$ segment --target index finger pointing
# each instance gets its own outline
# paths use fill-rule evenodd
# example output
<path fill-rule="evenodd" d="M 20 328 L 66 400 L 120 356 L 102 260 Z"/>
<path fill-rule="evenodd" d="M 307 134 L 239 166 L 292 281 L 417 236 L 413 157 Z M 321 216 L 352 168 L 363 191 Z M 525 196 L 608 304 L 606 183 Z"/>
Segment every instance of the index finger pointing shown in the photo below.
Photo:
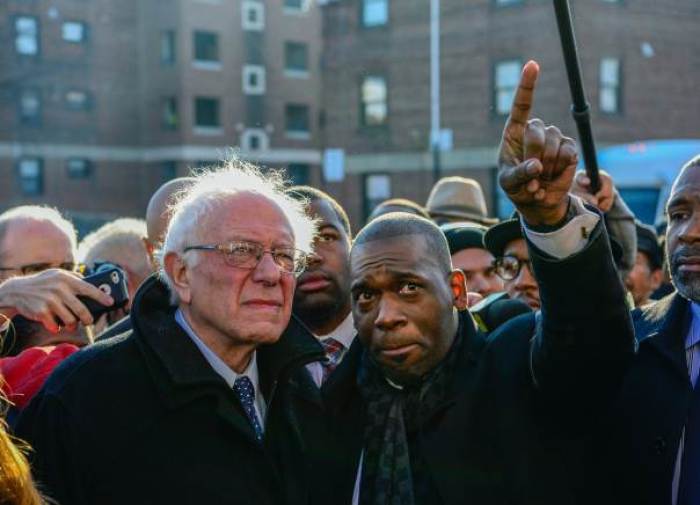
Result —
<path fill-rule="evenodd" d="M 535 61 L 531 60 L 524 65 L 521 75 L 519 84 L 516 90 L 509 118 L 508 123 L 513 123 L 525 126 L 529 118 L 534 100 L 534 91 L 539 72 L 539 66 Z"/>

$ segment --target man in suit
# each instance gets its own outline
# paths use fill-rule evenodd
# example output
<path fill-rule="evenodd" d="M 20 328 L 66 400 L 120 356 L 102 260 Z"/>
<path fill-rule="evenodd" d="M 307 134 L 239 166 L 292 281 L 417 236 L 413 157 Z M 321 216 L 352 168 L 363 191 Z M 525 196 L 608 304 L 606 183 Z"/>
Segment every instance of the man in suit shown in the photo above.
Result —
<path fill-rule="evenodd" d="M 325 399 L 334 436 L 326 444 L 327 464 L 316 469 L 315 480 L 333 482 L 333 493 L 316 498 L 317 502 L 351 504 L 574 503 L 581 487 L 578 458 L 583 450 L 572 442 L 596 409 L 618 385 L 621 364 L 633 353 L 634 340 L 622 288 L 612 260 L 609 243 L 600 216 L 568 195 L 577 162 L 574 142 L 538 120 L 528 120 L 538 68 L 533 61 L 525 66 L 500 151 L 501 185 L 521 213 L 534 271 L 541 284 L 542 313 L 525 315 L 502 326 L 486 341 L 467 311 L 467 285 L 463 271 L 452 269 L 448 246 L 439 229 L 431 221 L 404 214 L 388 214 L 373 221 L 358 233 L 351 250 L 352 310 L 358 337 L 333 377 L 334 393 Z M 583 282 L 592 276 L 600 283 Z"/>
<path fill-rule="evenodd" d="M 231 163 L 228 167 L 199 175 L 174 210 L 166 235 L 162 255 L 163 278 L 151 277 L 139 290 L 132 307 L 133 330 L 94 345 L 64 363 L 20 417 L 16 433 L 32 445 L 34 473 L 48 495 L 62 504 L 143 504 L 166 503 L 191 504 L 272 504 L 308 502 L 296 479 L 303 453 L 298 431 L 304 420 L 290 405 L 289 377 L 306 364 L 323 357 L 318 341 L 290 316 L 296 275 L 303 269 L 305 254 L 310 249 L 315 227 L 297 202 L 284 195 L 281 179 L 263 176 L 256 168 Z"/>
<path fill-rule="evenodd" d="M 326 354 L 326 360 L 308 364 L 307 368 L 316 386 L 320 388 L 333 371 L 340 363 L 354 340 L 356 333 L 351 315 L 349 269 L 349 257 L 351 241 L 351 229 L 348 217 L 342 206 L 329 195 L 317 189 L 306 186 L 296 186 L 287 190 L 287 194 L 295 198 L 305 200 L 308 204 L 305 210 L 309 216 L 317 221 L 318 232 L 314 244 L 314 253 L 309 256 L 306 269 L 298 278 L 294 298 L 293 311 L 320 341 Z"/>
<path fill-rule="evenodd" d="M 598 463 L 602 468 L 601 474 L 612 491 L 604 493 L 617 503 L 692 505 L 700 504 L 700 388 L 696 387 L 700 366 L 700 157 L 695 157 L 684 166 L 673 185 L 667 206 L 668 227 L 666 235 L 668 265 L 676 292 L 632 313 L 639 350 L 627 373 L 623 387 L 612 409 L 610 424 L 603 427 L 600 447 L 605 448 Z"/>

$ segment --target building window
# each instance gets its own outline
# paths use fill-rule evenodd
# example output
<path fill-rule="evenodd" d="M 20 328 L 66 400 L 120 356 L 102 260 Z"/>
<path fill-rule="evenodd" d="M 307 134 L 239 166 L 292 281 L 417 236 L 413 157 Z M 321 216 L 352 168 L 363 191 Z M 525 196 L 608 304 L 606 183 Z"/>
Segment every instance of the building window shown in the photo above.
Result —
<path fill-rule="evenodd" d="M 291 185 L 308 185 L 310 181 L 310 165 L 303 163 L 289 163 L 287 170 L 287 176 L 291 179 Z"/>
<path fill-rule="evenodd" d="M 508 115 L 511 109 L 513 100 L 520 78 L 522 64 L 520 60 L 508 60 L 497 63 L 495 67 L 494 92 L 494 101 L 496 114 L 501 115 Z"/>
<path fill-rule="evenodd" d="M 198 31 L 194 31 L 194 60 L 198 67 L 215 69 L 213 68 L 220 68 L 219 47 L 219 43 L 218 34 L 212 32 Z"/>
<path fill-rule="evenodd" d="M 160 63 L 167 66 L 174 65 L 176 58 L 176 45 L 175 30 L 162 30 L 160 37 Z"/>
<path fill-rule="evenodd" d="M 388 22 L 388 0 L 362 0 L 362 23 L 364 27 L 373 27 L 386 25 Z"/>
<path fill-rule="evenodd" d="M 304 43 L 290 42 L 285 42 L 285 71 L 288 75 L 301 76 L 301 75 L 308 76 L 308 45 Z"/>
<path fill-rule="evenodd" d="M 364 193 L 364 197 L 365 219 L 373 211 L 375 207 L 385 200 L 391 198 L 391 179 L 389 175 L 385 174 L 372 174 L 365 176 Z"/>
<path fill-rule="evenodd" d="M 161 124 L 164 129 L 171 130 L 176 130 L 179 126 L 178 103 L 176 97 L 165 97 L 162 101 L 162 118 Z"/>
<path fill-rule="evenodd" d="M 37 19 L 31 16 L 19 16 L 14 20 L 15 36 L 15 49 L 18 54 L 29 56 L 35 56 L 39 54 L 39 27 Z"/>
<path fill-rule="evenodd" d="M 288 104 L 285 111 L 285 125 L 286 135 L 291 138 L 304 139 L 310 138 L 309 109 L 308 105 Z"/>
<path fill-rule="evenodd" d="M 177 175 L 177 161 L 165 161 L 161 166 L 161 181 L 164 183 L 175 178 Z"/>
<path fill-rule="evenodd" d="M 25 89 L 20 92 L 19 99 L 19 114 L 21 122 L 29 124 L 38 124 L 41 120 L 41 113 L 42 107 L 41 96 L 38 90 L 32 89 Z"/>
<path fill-rule="evenodd" d="M 306 6 L 307 0 L 284 0 L 284 10 L 291 11 L 300 11 L 304 10 Z"/>
<path fill-rule="evenodd" d="M 43 194 L 43 167 L 42 160 L 38 158 L 22 158 L 18 164 L 18 176 L 21 193 L 25 196 L 35 196 Z"/>
<path fill-rule="evenodd" d="M 368 76 L 363 79 L 361 89 L 361 121 L 363 126 L 381 126 L 386 124 L 388 116 L 387 97 L 387 90 L 385 78 L 378 76 Z"/>
<path fill-rule="evenodd" d="M 62 28 L 62 37 L 64 41 L 79 44 L 85 42 L 87 35 L 87 27 L 85 23 L 77 21 L 68 21 L 63 23 Z"/>
<path fill-rule="evenodd" d="M 79 158 L 72 158 L 67 160 L 66 166 L 68 178 L 73 179 L 86 179 L 90 177 L 92 170 L 91 164 L 88 160 Z"/>
<path fill-rule="evenodd" d="M 600 64 L 600 75 L 599 102 L 600 110 L 605 113 L 615 114 L 620 112 L 620 93 L 621 71 L 620 59 L 614 58 L 602 58 Z"/>
<path fill-rule="evenodd" d="M 243 131 L 241 135 L 241 149 L 245 151 L 263 151 L 269 149 L 269 139 L 267 134 L 264 129 L 256 128 L 251 128 Z"/>
<path fill-rule="evenodd" d="M 260 95 L 265 93 L 266 89 L 266 74 L 264 66 L 254 65 L 244 65 L 242 75 L 242 88 L 244 93 L 248 95 Z"/>
<path fill-rule="evenodd" d="M 197 97 L 195 100 L 195 126 L 199 128 L 219 129 L 221 125 L 220 122 L 219 103 L 219 99 L 208 97 Z"/>
<path fill-rule="evenodd" d="M 65 92 L 65 102 L 67 107 L 72 110 L 87 110 L 90 106 L 90 97 L 88 92 L 84 90 L 73 89 Z"/>
<path fill-rule="evenodd" d="M 241 5 L 242 9 L 241 20 L 242 18 L 242 27 L 244 30 L 257 31 L 263 30 L 265 25 L 265 15 L 264 4 L 258 1 L 248 1 L 244 0 Z"/>

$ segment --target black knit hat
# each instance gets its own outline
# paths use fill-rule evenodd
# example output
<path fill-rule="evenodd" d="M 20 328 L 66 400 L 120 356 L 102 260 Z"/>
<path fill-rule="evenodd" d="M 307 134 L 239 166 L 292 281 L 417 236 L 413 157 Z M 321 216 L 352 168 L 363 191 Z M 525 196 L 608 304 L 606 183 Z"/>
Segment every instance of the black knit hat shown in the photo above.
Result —
<path fill-rule="evenodd" d="M 468 222 L 459 222 L 455 223 L 448 223 L 444 224 L 440 227 L 446 237 L 451 255 L 459 251 L 470 248 L 475 248 L 484 249 L 483 239 L 484 235 L 487 230 L 485 226 L 476 223 Z"/>

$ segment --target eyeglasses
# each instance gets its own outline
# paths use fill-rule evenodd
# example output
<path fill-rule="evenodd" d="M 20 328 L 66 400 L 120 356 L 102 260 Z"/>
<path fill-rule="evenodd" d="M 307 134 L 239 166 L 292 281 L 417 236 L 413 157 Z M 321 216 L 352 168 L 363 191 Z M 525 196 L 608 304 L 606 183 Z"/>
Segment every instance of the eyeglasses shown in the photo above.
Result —
<path fill-rule="evenodd" d="M 504 280 L 508 281 L 517 278 L 521 271 L 523 265 L 526 265 L 528 269 L 532 272 L 532 265 L 530 260 L 520 259 L 511 255 L 507 255 L 496 259 L 494 263 L 496 274 Z"/>
<path fill-rule="evenodd" d="M 22 275 L 30 275 L 54 268 L 74 272 L 80 271 L 82 265 L 71 262 L 65 262 L 60 264 L 42 263 L 36 263 L 24 265 L 16 267 L 0 267 L 0 271 L 20 271 Z"/>
<path fill-rule="evenodd" d="M 183 252 L 187 252 L 191 250 L 216 251 L 222 254 L 225 262 L 228 266 L 245 269 L 255 269 L 265 253 L 270 253 L 273 260 L 280 270 L 286 273 L 298 274 L 302 272 L 306 266 L 308 255 L 302 251 L 291 247 L 279 247 L 272 249 L 266 249 L 258 243 L 245 241 L 234 241 L 228 243 L 212 245 L 199 245 L 186 247 Z"/>

